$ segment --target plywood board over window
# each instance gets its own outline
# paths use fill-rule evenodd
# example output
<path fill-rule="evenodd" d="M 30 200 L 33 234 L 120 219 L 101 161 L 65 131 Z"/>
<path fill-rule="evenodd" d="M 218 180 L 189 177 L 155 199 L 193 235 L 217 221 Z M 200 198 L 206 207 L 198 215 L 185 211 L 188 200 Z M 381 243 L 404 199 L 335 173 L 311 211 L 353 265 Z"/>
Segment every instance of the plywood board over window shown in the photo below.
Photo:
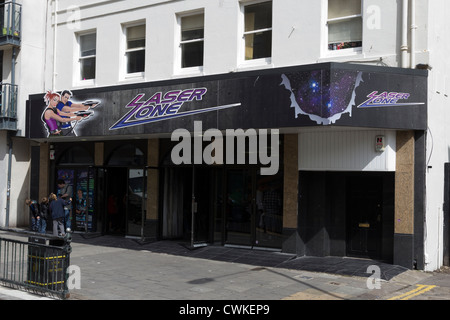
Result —
<path fill-rule="evenodd" d="M 245 60 L 265 58 L 271 57 L 272 41 L 272 1 L 260 3 L 246 6 L 245 9 L 245 18 L 244 16 L 245 24 L 244 32 L 245 46 Z"/>

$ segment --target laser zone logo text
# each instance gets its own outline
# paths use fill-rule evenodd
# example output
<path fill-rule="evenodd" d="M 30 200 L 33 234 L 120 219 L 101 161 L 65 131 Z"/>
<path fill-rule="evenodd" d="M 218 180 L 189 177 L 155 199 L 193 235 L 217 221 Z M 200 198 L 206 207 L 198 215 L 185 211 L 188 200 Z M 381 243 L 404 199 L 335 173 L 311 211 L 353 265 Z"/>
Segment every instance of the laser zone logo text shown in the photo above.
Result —
<path fill-rule="evenodd" d="M 402 106 L 407 106 L 422 105 L 425 103 L 417 103 L 399 102 L 402 101 L 406 101 L 410 98 L 411 94 L 409 93 L 388 92 L 384 92 L 380 93 L 377 90 L 367 96 L 368 100 L 357 107 L 360 108 L 370 108 L 379 107 Z"/>
<path fill-rule="evenodd" d="M 196 101 L 202 101 L 208 90 L 205 88 L 194 88 L 194 89 L 168 91 L 163 94 L 163 92 L 157 92 L 152 97 L 147 100 L 144 99 L 145 95 L 144 93 L 139 94 L 127 104 L 126 108 L 132 109 L 108 130 L 113 130 L 156 122 L 166 120 L 214 111 L 240 106 L 240 103 L 226 105 L 182 112 L 180 112 L 182 106 L 186 103 Z"/>

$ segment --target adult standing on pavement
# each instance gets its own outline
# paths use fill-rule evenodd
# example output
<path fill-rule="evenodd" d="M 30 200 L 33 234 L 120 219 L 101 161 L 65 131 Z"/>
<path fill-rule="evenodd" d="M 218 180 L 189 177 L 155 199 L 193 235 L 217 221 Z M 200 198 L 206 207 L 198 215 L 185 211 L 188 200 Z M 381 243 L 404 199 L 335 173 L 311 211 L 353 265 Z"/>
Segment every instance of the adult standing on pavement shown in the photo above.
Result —
<path fill-rule="evenodd" d="M 39 229 L 40 224 L 39 217 L 39 206 L 36 200 L 26 199 L 25 202 L 28 207 L 29 205 L 29 211 L 31 219 L 31 231 L 38 231 Z"/>
<path fill-rule="evenodd" d="M 53 193 L 49 196 L 50 202 L 50 206 L 49 206 L 52 217 L 53 223 L 53 234 L 54 236 L 58 236 L 58 230 L 61 234 L 61 236 L 65 236 L 64 223 L 65 211 L 64 206 L 71 203 L 71 197 L 67 200 L 63 200 L 62 198 L 57 198 L 57 196 Z"/>
<path fill-rule="evenodd" d="M 72 198 L 73 193 L 73 189 L 71 185 L 66 184 L 66 182 L 62 179 L 58 179 L 57 183 L 58 187 L 58 198 L 60 198 L 64 200 L 65 201 Z M 71 202 L 70 202 L 64 206 L 64 214 L 65 212 L 64 219 L 64 224 L 66 229 L 71 228 Z"/>

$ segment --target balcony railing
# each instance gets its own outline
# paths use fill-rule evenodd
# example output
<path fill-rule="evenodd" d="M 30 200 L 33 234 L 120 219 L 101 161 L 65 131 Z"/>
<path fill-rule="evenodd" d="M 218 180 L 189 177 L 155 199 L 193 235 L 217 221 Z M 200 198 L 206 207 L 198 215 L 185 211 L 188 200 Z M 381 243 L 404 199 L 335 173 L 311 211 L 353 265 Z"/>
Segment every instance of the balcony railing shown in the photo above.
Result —
<path fill-rule="evenodd" d="M 16 46 L 20 46 L 21 40 L 21 25 L 22 5 L 10 2 L 5 3 L 0 5 L 0 46 L 11 45 Z"/>
<path fill-rule="evenodd" d="M 17 107 L 18 87 L 17 85 L 5 84 L 1 84 L 0 87 L 0 130 L 10 130 L 14 131 L 17 130 Z"/>

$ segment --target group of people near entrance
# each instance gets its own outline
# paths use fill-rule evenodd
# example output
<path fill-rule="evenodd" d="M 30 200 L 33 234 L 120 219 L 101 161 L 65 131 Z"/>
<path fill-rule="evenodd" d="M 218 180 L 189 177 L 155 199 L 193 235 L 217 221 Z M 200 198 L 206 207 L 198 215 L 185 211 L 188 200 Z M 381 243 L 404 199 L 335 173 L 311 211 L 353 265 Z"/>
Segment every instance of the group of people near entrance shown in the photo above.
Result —
<path fill-rule="evenodd" d="M 58 186 L 58 190 L 57 194 L 51 193 L 48 198 L 44 197 L 39 204 L 36 200 L 26 199 L 26 204 L 30 207 L 31 225 L 31 231 L 37 232 L 45 234 L 47 226 L 47 220 L 51 219 L 53 222 L 53 236 L 65 236 L 66 230 L 71 229 L 71 222 L 70 215 L 72 199 L 72 186 L 66 184 L 64 180 L 61 179 L 57 181 Z"/>

